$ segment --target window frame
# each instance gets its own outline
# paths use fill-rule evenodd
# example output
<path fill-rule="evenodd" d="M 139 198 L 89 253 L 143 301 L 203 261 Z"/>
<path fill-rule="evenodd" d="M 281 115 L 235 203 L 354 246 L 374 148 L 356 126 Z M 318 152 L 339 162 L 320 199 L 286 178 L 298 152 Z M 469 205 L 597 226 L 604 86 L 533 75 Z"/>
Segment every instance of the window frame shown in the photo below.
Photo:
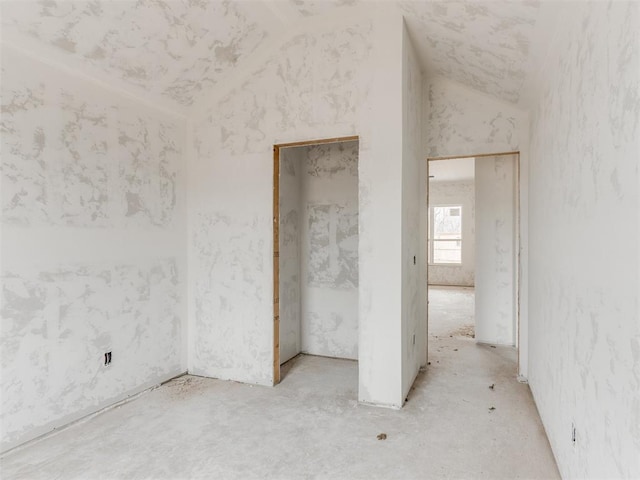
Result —
<path fill-rule="evenodd" d="M 428 248 L 427 257 L 429 266 L 434 266 L 457 267 L 462 266 L 463 262 L 463 251 L 462 247 L 464 238 L 463 233 L 463 226 L 462 222 L 463 212 L 463 205 L 459 203 L 450 203 L 442 204 L 438 203 L 429 206 L 428 213 L 427 244 Z M 460 223 L 460 239 L 439 239 L 440 242 L 460 242 L 460 262 L 440 262 L 436 263 L 433 261 L 434 255 L 434 214 L 435 208 L 459 208 L 461 220 Z"/>

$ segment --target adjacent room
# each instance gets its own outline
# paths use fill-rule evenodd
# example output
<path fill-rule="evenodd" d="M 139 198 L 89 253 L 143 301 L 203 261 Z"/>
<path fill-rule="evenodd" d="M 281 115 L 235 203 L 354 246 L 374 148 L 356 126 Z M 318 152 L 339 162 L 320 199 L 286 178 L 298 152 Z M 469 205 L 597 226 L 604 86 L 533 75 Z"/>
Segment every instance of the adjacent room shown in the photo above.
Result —
<path fill-rule="evenodd" d="M 0 469 L 3 479 L 380 478 L 640 478 L 640 209 L 638 159 L 640 138 L 640 3 L 633 1 L 421 0 L 7 0 L 0 2 L 1 177 L 0 310 Z"/>
<path fill-rule="evenodd" d="M 520 295 L 518 270 L 520 245 L 518 227 L 520 219 L 518 174 L 519 166 L 519 153 L 506 153 L 475 157 L 440 159 L 429 159 L 428 236 L 427 240 L 429 272 L 428 282 L 432 308 L 445 309 L 445 314 L 438 323 L 431 321 L 432 336 L 436 332 L 445 333 L 440 327 L 475 338 L 481 343 L 518 347 L 519 312 L 517 307 Z M 456 312 L 458 306 L 464 308 Z"/>
<path fill-rule="evenodd" d="M 428 165 L 428 179 L 429 185 L 427 254 L 428 260 L 429 310 L 428 314 L 430 339 L 440 339 L 455 335 L 475 339 L 475 274 L 476 262 L 475 258 L 476 244 L 475 233 L 476 229 L 475 218 L 476 205 L 475 190 L 475 157 L 439 160 L 429 160 Z"/>

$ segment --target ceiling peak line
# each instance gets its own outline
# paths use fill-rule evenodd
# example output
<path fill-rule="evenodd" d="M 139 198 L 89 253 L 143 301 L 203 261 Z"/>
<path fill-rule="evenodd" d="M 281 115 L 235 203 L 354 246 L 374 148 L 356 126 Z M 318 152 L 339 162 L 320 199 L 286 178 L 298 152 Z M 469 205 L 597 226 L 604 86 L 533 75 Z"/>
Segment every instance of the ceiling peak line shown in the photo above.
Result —
<path fill-rule="evenodd" d="M 123 97 L 129 98 L 136 102 L 178 118 L 183 119 L 187 117 L 188 112 L 185 108 L 163 96 L 139 91 L 131 85 L 116 78 L 95 72 L 84 64 L 78 65 L 74 62 L 70 62 L 68 58 L 61 58 L 61 53 L 54 51 L 47 52 L 48 46 L 38 44 L 37 48 L 33 48 L 35 43 L 28 38 L 24 38 L 19 34 L 8 34 L 5 30 L 0 46 L 10 49 L 19 54 L 27 57 L 32 60 L 63 72 L 67 75 L 73 76 L 98 86 L 103 89 Z"/>

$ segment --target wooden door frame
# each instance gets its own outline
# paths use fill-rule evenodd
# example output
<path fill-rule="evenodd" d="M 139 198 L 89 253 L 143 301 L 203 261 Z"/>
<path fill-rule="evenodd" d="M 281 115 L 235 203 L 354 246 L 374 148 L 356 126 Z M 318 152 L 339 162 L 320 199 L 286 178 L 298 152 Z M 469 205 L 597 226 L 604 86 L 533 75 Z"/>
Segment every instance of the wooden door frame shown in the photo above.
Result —
<path fill-rule="evenodd" d="M 513 155 L 516 159 L 515 166 L 516 170 L 515 175 L 516 188 L 515 203 L 516 215 L 515 224 L 516 241 L 515 252 L 515 280 L 516 284 L 515 293 L 516 322 L 515 323 L 516 333 L 517 365 L 517 371 L 520 376 L 520 359 L 521 339 L 520 335 L 521 331 L 520 325 L 521 279 L 522 268 L 521 267 L 521 247 L 522 243 L 521 232 L 521 187 L 520 183 L 521 161 L 521 151 L 513 151 L 472 155 L 453 155 L 437 157 L 427 157 L 427 184 L 429 181 L 429 162 L 433 161 L 475 158 L 509 156 Z M 429 186 L 427 185 L 427 209 L 430 210 Z M 428 273 L 429 266 L 427 262 L 427 297 L 429 288 Z"/>
<path fill-rule="evenodd" d="M 281 377 L 280 370 L 280 348 L 279 335 L 280 331 L 279 306 L 279 223 L 280 200 L 279 202 L 280 150 L 284 148 L 299 147 L 355 141 L 359 141 L 359 135 L 354 136 L 338 137 L 312 140 L 293 142 L 288 143 L 274 144 L 273 149 L 273 228 L 273 354 L 273 385 L 277 385 L 280 381 Z"/>

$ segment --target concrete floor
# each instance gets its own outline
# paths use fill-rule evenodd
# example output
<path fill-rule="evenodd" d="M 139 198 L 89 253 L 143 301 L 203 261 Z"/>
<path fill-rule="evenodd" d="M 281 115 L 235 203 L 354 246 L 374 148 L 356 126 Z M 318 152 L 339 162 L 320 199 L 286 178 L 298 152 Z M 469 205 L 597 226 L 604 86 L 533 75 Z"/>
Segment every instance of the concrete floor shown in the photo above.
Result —
<path fill-rule="evenodd" d="M 560 478 L 528 387 L 516 381 L 515 350 L 475 345 L 473 338 L 458 332 L 472 321 L 473 291 L 439 290 L 430 296 L 430 365 L 427 373 L 420 374 L 404 408 L 398 411 L 357 404 L 357 362 L 299 355 L 283 367 L 285 373 L 282 383 L 274 389 L 190 376 L 181 377 L 133 400 L 6 455 L 1 461 L 2 479 L 111 479 L 272 478 L 389 479 Z M 445 312 L 461 320 L 454 322 L 441 318 Z M 379 433 L 386 433 L 386 440 L 377 440 Z M 450 300 L 461 295 L 466 301 Z"/>
<path fill-rule="evenodd" d="M 474 318 L 475 300 L 473 287 L 429 286 L 429 326 L 430 342 L 434 342 L 437 338 L 454 334 L 474 338 Z"/>

